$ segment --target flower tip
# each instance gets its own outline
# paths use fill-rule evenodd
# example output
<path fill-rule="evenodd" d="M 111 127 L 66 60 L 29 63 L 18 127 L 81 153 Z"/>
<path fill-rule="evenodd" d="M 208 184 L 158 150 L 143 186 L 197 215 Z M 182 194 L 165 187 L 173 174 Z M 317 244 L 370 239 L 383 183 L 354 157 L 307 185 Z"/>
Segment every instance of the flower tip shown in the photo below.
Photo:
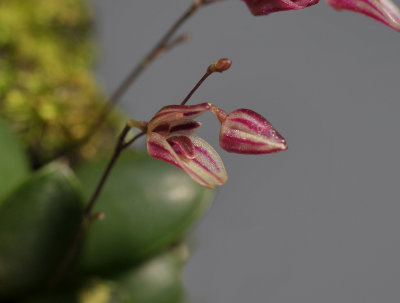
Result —
<path fill-rule="evenodd" d="M 231 67 L 232 63 L 232 62 L 230 59 L 226 58 L 222 58 L 214 62 L 208 67 L 208 71 L 212 73 L 215 72 L 219 72 L 221 73 L 227 70 Z"/>
<path fill-rule="evenodd" d="M 276 150 L 277 148 L 276 152 L 283 151 L 287 150 L 288 148 L 288 146 L 285 139 L 282 136 L 282 140 L 279 144 L 277 141 L 276 148 L 277 146 Z"/>

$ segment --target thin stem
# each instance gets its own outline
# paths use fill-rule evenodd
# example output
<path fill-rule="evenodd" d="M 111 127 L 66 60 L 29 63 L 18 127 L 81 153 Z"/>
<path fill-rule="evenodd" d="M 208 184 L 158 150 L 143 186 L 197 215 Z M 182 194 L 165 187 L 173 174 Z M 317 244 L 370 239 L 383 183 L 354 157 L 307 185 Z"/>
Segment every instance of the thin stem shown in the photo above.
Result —
<path fill-rule="evenodd" d="M 131 128 L 129 125 L 126 125 L 119 136 L 113 154 L 104 171 L 99 182 L 84 211 L 83 218 L 75 237 L 64 258 L 57 270 L 50 284 L 50 288 L 54 286 L 61 280 L 71 263 L 74 256 L 75 256 L 84 235 L 91 222 L 97 219 L 104 217 L 104 213 L 92 214 L 94 207 L 108 177 L 118 158 L 122 151 L 146 133 L 143 131 L 135 136 L 127 142 L 125 142 L 127 135 Z"/>
<path fill-rule="evenodd" d="M 183 35 L 171 41 L 171 38 L 187 19 L 193 15 L 200 7 L 220 1 L 221 0 L 195 0 L 192 4 L 172 26 L 153 48 L 142 59 L 132 70 L 111 95 L 110 99 L 104 106 L 96 120 L 85 136 L 70 147 L 75 149 L 87 142 L 90 138 L 102 124 L 112 108 L 116 104 L 127 90 L 135 81 L 150 63 L 162 53 L 168 50 L 182 42 L 187 40 L 187 36 Z M 127 124 L 121 133 L 119 137 L 112 156 L 95 190 L 84 211 L 84 215 L 74 240 L 68 250 L 55 275 L 50 283 L 50 287 L 55 286 L 63 277 L 78 249 L 84 235 L 91 222 L 104 216 L 104 214 L 98 215 L 93 215 L 92 212 L 99 196 L 110 173 L 122 151 L 139 138 L 145 134 L 145 130 L 135 136 L 126 142 L 126 137 L 131 127 Z M 187 101 L 194 92 L 209 75 L 206 74 L 184 100 L 183 105 Z M 71 152 L 72 148 L 66 151 Z"/>
<path fill-rule="evenodd" d="M 127 148 L 129 146 L 139 138 L 146 134 L 145 132 L 142 132 L 136 135 L 131 139 L 127 141 L 127 142 L 123 144 L 123 148 Z"/>
<path fill-rule="evenodd" d="M 189 40 L 189 35 L 187 34 L 183 34 L 168 42 L 162 50 L 161 53 L 168 51 L 178 45 Z"/>
<path fill-rule="evenodd" d="M 211 4 L 211 2 L 203 0 L 204 1 L 194 1 L 192 5 L 181 15 L 159 41 L 142 59 L 132 70 L 115 90 L 101 112 L 99 116 L 88 133 L 89 138 L 103 122 L 105 117 L 107 116 L 109 112 L 119 101 L 122 96 L 127 90 L 131 86 L 150 63 L 162 53 L 167 50 L 186 40 L 179 37 L 171 42 L 170 41 L 171 38 L 187 19 L 193 15 L 199 8 L 207 4 Z"/>
<path fill-rule="evenodd" d="M 92 210 L 103 187 L 111 171 L 111 170 L 119 156 L 124 147 L 125 138 L 131 128 L 127 124 L 122 131 L 119 137 L 112 156 L 99 182 L 94 192 L 85 209 L 85 216 L 87 217 L 91 215 L 92 211 Z"/>
<path fill-rule="evenodd" d="M 147 66 L 150 63 L 154 60 L 170 39 L 173 35 L 179 28 L 199 7 L 195 5 L 191 5 L 191 6 L 172 26 L 167 32 L 160 40 L 151 50 L 128 75 L 117 88 L 113 93 L 110 98 L 110 103 L 114 104 L 118 102 L 120 98 L 125 92 L 127 89 L 136 79 L 140 74 Z"/>
<path fill-rule="evenodd" d="M 229 69 L 232 63 L 231 59 L 226 58 L 222 58 L 218 60 L 217 60 L 210 65 L 208 67 L 206 72 L 199 81 L 189 93 L 181 103 L 181 105 L 184 105 L 190 99 L 193 94 L 209 76 L 215 72 L 217 72 L 221 73 Z"/>
<path fill-rule="evenodd" d="M 181 105 L 185 105 L 188 100 L 190 99 L 193 94 L 201 85 L 213 72 L 209 70 L 207 70 L 207 71 L 198 82 L 184 99 L 181 103 Z"/>
<path fill-rule="evenodd" d="M 171 41 L 172 37 L 185 21 L 189 19 L 199 8 L 222 0 L 194 0 L 192 4 L 175 22 L 170 28 L 155 45 L 141 60 L 124 79 L 111 95 L 109 99 L 100 111 L 94 122 L 87 132 L 85 136 L 73 143 L 67 150 L 63 150 L 56 152 L 54 158 L 60 157 L 64 155 L 69 155 L 81 146 L 85 144 L 100 127 L 104 122 L 112 109 L 119 101 L 122 96 L 127 90 L 138 78 L 150 63 L 160 55 L 181 43 L 187 40 L 187 36 L 183 35 Z"/>

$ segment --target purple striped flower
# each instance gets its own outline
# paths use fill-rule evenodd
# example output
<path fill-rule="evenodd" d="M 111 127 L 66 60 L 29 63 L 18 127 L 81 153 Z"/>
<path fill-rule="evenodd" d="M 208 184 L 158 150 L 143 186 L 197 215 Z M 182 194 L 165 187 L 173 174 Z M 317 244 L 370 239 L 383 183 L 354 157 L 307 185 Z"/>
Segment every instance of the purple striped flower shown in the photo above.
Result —
<path fill-rule="evenodd" d="M 162 108 L 150 121 L 147 125 L 147 145 L 149 156 L 172 164 L 183 170 L 193 179 L 204 186 L 212 188 L 218 185 L 223 185 L 227 180 L 226 170 L 218 153 L 204 140 L 193 134 L 201 124 L 193 119 L 207 111 L 211 111 L 217 116 L 221 123 L 220 140 L 221 147 L 230 152 L 249 154 L 256 154 L 277 152 L 287 149 L 286 142 L 265 118 L 250 110 L 242 109 L 236 110 L 228 115 L 220 108 L 210 103 L 204 103 L 192 106 L 180 105 L 173 105 Z"/>
<path fill-rule="evenodd" d="M 317 4 L 320 0 L 241 0 L 246 3 L 252 14 L 256 16 L 259 15 L 266 15 L 274 12 L 292 10 L 304 9 L 305 8 Z"/>
<path fill-rule="evenodd" d="M 334 8 L 338 10 L 349 10 L 360 13 L 375 19 L 381 22 L 395 30 L 400 32 L 400 10 L 392 1 L 388 0 L 327 0 L 328 4 Z"/>
<path fill-rule="evenodd" d="M 183 170 L 193 179 L 199 183 L 207 187 L 212 188 L 216 185 L 223 185 L 227 180 L 227 176 L 225 168 L 221 159 L 217 152 L 207 142 L 192 133 L 202 124 L 193 120 L 193 119 L 205 112 L 210 110 L 211 106 L 209 103 L 205 103 L 193 106 L 179 105 L 173 105 L 162 108 L 152 119 L 147 126 L 147 146 L 149 155 L 157 159 L 168 162 Z"/>
<path fill-rule="evenodd" d="M 264 117 L 253 111 L 248 109 L 238 109 L 227 115 L 219 109 L 213 109 L 221 122 L 220 139 L 220 144 L 223 149 L 230 152 L 245 154 L 267 154 L 282 151 L 287 149 L 287 145 L 285 140 Z"/>

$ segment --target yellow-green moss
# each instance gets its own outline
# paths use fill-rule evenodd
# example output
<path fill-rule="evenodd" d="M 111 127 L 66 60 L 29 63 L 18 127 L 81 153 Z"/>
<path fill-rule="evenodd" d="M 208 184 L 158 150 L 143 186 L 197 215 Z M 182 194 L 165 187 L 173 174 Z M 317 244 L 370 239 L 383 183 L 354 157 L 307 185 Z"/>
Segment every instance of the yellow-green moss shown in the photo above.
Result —
<path fill-rule="evenodd" d="M 44 162 L 86 134 L 88 128 L 104 101 L 101 93 L 95 81 L 91 68 L 94 49 L 91 36 L 92 16 L 85 0 L 60 0 L 56 1 L 42 0 L 0 0 L 0 115 L 6 118 L 14 129 L 21 137 L 36 161 Z M 104 128 L 93 140 L 80 151 L 80 156 L 89 157 L 108 145 L 113 136 L 112 123 L 108 123 L 109 127 Z"/>

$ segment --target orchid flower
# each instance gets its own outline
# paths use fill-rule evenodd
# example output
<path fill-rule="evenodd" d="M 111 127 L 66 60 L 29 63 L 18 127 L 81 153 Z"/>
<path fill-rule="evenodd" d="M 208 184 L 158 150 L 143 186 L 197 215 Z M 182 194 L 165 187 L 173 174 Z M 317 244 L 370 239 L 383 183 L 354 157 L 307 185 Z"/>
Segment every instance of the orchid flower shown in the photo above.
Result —
<path fill-rule="evenodd" d="M 241 0 L 246 3 L 252 14 L 256 16 L 259 15 L 266 15 L 274 12 L 292 10 L 304 9 L 305 8 L 317 4 L 320 0 Z"/>
<path fill-rule="evenodd" d="M 175 105 L 167 106 L 161 109 L 150 121 L 147 126 L 147 146 L 149 155 L 155 158 L 172 164 L 185 171 L 189 176 L 202 185 L 212 188 L 216 185 L 221 185 L 225 183 L 227 179 L 226 170 L 220 157 L 216 151 L 205 141 L 192 133 L 202 124 L 193 120 L 195 118 L 206 111 L 210 110 L 210 104 L 204 103 L 195 106 Z"/>
<path fill-rule="evenodd" d="M 230 152 L 249 154 L 257 154 L 277 152 L 287 149 L 286 143 L 282 136 L 277 132 L 267 120 L 260 115 L 250 110 L 240 109 L 228 114 L 218 107 L 210 103 L 204 103 L 196 105 L 172 105 L 164 107 L 148 122 L 145 128 L 147 136 L 147 147 L 149 155 L 154 158 L 173 164 L 184 171 L 193 179 L 204 186 L 212 188 L 218 185 L 223 185 L 227 180 L 227 174 L 223 163 L 217 152 L 205 141 L 194 134 L 195 130 L 202 125 L 194 119 L 205 112 L 210 111 L 216 115 L 221 123 L 220 138 L 220 144 L 222 148 Z"/>
<path fill-rule="evenodd" d="M 360 13 L 375 19 L 381 22 L 395 30 L 400 32 L 400 11 L 398 7 L 390 0 L 327 0 L 328 4 L 334 8 L 338 10 L 349 10 Z"/>

